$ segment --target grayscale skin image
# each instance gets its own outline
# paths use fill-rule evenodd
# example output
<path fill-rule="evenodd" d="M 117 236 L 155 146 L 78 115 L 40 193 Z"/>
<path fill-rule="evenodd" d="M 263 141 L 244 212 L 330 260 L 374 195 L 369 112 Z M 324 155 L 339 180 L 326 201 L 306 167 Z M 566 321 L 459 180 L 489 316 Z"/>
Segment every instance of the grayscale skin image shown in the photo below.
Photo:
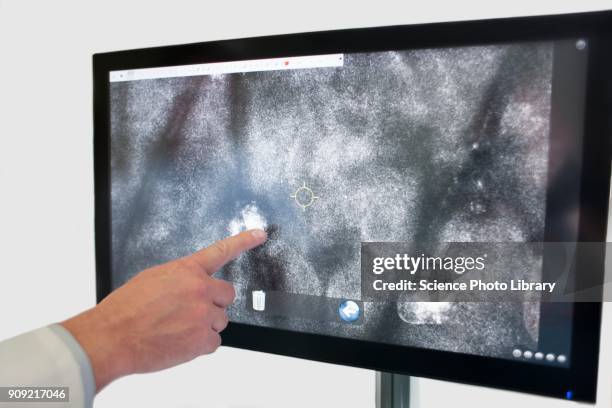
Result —
<path fill-rule="evenodd" d="M 360 300 L 360 242 L 372 241 L 457 242 L 543 241 L 546 197 L 553 42 L 373 53 L 345 54 L 343 67 L 286 70 L 143 80 L 111 83 L 111 158 L 113 286 L 119 286 L 139 271 L 201 249 L 214 241 L 249 228 L 266 228 L 270 241 L 226 266 L 218 275 L 234 283 L 238 296 L 230 311 L 231 321 L 335 336 L 488 356 L 511 357 L 512 348 L 537 349 L 540 314 L 539 303 L 365 302 L 361 325 L 274 316 L 252 310 L 248 294 L 256 289 Z M 491 272 L 509 280 L 519 267 L 523 278 L 540 278 L 541 258 L 510 260 L 506 268 Z"/>

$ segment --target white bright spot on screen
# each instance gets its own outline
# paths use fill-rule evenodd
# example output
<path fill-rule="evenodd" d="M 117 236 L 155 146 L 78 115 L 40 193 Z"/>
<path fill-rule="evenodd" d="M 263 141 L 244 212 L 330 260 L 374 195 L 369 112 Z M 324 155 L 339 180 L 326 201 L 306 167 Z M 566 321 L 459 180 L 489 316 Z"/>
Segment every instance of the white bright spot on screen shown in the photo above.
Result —
<path fill-rule="evenodd" d="M 413 309 L 413 313 L 412 317 L 415 321 L 407 321 L 405 317 L 400 313 L 400 318 L 405 321 L 414 324 L 441 324 L 448 319 L 447 315 L 451 309 L 451 303 L 447 302 L 415 302 L 410 305 Z"/>
<path fill-rule="evenodd" d="M 267 229 L 267 220 L 259 211 L 257 206 L 254 202 L 247 205 L 241 209 L 240 214 L 231 220 L 228 226 L 228 230 L 232 236 L 244 231 L 252 229 Z"/>

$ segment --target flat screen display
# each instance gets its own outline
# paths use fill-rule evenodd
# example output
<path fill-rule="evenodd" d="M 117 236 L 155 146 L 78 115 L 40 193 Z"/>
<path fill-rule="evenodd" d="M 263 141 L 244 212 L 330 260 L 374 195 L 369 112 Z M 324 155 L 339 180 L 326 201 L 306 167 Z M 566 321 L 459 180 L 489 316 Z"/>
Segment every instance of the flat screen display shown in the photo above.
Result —
<path fill-rule="evenodd" d="M 290 53 L 258 58 L 232 58 L 195 63 L 106 68 L 102 77 L 106 91 L 108 212 L 110 289 L 118 287 L 143 269 L 181 257 L 248 228 L 266 229 L 270 240 L 226 266 L 216 276 L 234 283 L 238 297 L 228 311 L 231 321 L 245 327 L 259 327 L 353 341 L 480 357 L 549 370 L 570 370 L 579 356 L 573 355 L 572 337 L 576 315 L 571 303 L 509 302 L 412 302 L 401 298 L 376 302 L 363 300 L 361 289 L 360 250 L 363 242 L 511 242 L 578 241 L 580 228 L 578 217 L 565 216 L 580 203 L 580 177 L 568 177 L 568 173 L 582 166 L 581 141 L 583 137 L 587 75 L 591 39 L 587 36 L 565 37 L 360 51 L 338 48 L 330 52 Z M 544 279 L 543 258 L 535 255 L 520 262 L 529 265 L 534 279 Z M 511 260 L 503 274 L 510 279 L 518 272 Z M 570 382 L 562 388 L 573 394 Z"/>

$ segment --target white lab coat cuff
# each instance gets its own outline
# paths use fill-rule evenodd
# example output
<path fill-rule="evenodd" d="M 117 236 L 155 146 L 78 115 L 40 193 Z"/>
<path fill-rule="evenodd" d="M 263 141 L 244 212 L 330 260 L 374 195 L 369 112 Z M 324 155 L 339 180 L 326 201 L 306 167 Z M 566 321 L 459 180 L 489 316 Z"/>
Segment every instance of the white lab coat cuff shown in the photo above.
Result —
<path fill-rule="evenodd" d="M 76 408 L 92 408 L 95 394 L 95 381 L 92 367 L 88 357 L 83 349 L 71 334 L 62 326 L 58 324 L 53 324 L 0 342 L 0 386 L 9 387 L 69 387 L 69 402 L 65 403 L 57 402 L 53 403 L 43 402 L 21 402 L 17 405 L 21 408 L 35 407 Z M 14 403 L 6 403 L 0 402 L 0 407 L 14 406 Z"/>

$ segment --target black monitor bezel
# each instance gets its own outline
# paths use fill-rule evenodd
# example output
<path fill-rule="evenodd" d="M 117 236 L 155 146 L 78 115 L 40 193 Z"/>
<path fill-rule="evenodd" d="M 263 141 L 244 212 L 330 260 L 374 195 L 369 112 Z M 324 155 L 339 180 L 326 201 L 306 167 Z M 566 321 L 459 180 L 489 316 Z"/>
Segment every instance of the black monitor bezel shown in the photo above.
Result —
<path fill-rule="evenodd" d="M 94 54 L 93 60 L 95 217 L 97 298 L 99 302 L 111 292 L 110 154 L 109 71 L 118 70 L 277 57 L 489 44 L 509 42 L 551 40 L 570 38 L 589 38 L 589 48 L 581 177 L 579 231 L 578 242 L 605 242 L 609 193 L 612 87 L 609 74 L 612 70 L 612 57 L 606 49 L 612 49 L 612 11 L 586 13 L 356 29 L 239 39 Z M 377 343 L 233 323 L 223 333 L 223 345 L 326 362 L 525 392 L 562 398 L 571 390 L 573 400 L 595 402 L 601 316 L 601 303 L 574 303 L 573 307 L 572 356 L 580 355 L 568 369 L 465 354 Z M 590 267 L 603 268 L 603 254 L 600 259 L 577 259 Z"/>

